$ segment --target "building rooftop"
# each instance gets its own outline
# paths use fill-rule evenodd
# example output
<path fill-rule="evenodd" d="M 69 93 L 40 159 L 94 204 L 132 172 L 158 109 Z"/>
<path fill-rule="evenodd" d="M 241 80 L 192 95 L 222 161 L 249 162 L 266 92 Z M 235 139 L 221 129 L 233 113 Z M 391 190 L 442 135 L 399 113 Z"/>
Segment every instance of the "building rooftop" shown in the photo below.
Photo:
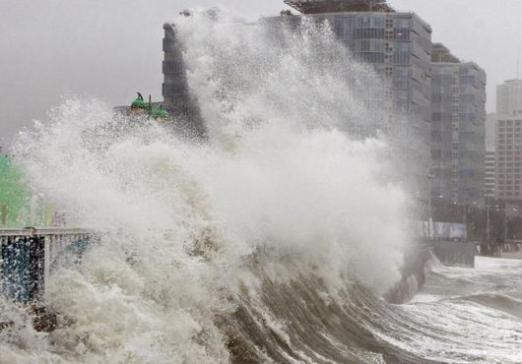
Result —
<path fill-rule="evenodd" d="M 512 79 L 504 81 L 504 84 L 522 84 L 522 79 Z"/>
<path fill-rule="evenodd" d="M 370 11 L 375 12 L 394 12 L 394 9 L 389 6 L 386 0 L 284 0 L 284 3 L 294 8 L 303 14 L 316 14 L 342 12 L 366 12 Z"/>
<path fill-rule="evenodd" d="M 460 59 L 453 55 L 449 49 L 447 47 L 440 43 L 435 43 L 433 44 L 432 55 L 432 62 L 435 63 L 461 63 Z"/>

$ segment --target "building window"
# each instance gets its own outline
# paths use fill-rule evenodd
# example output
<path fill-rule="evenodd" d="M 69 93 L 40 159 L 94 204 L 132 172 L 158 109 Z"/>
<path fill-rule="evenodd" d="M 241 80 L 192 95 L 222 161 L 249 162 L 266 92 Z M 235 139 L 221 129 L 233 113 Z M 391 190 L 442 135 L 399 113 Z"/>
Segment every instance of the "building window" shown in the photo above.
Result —
<path fill-rule="evenodd" d="M 362 61 L 369 63 L 384 63 L 384 53 L 360 53 L 360 55 L 359 56 Z"/>
<path fill-rule="evenodd" d="M 394 52 L 393 57 L 393 63 L 396 65 L 402 66 L 406 66 L 409 65 L 410 61 L 410 53 L 408 52 Z"/>
<path fill-rule="evenodd" d="M 394 38 L 397 40 L 402 41 L 406 41 L 410 40 L 410 29 L 406 28 L 401 28 L 399 29 L 394 29 Z"/>
<path fill-rule="evenodd" d="M 411 26 L 411 19 L 409 18 L 396 18 L 395 21 L 395 26 L 398 28 L 410 28 Z"/>
<path fill-rule="evenodd" d="M 384 39 L 384 29 L 368 28 L 358 28 L 360 29 L 356 29 L 354 35 L 354 39 Z"/>
<path fill-rule="evenodd" d="M 166 74 L 182 74 L 183 72 L 183 62 L 181 61 L 164 61 L 163 64 L 163 73 Z"/>

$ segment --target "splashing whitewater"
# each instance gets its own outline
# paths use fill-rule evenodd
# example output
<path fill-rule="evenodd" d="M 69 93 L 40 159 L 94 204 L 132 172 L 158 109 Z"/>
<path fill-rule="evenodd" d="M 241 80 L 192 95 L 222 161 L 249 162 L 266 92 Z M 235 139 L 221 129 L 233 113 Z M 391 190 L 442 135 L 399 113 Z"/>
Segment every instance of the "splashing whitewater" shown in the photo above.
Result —
<path fill-rule="evenodd" d="M 60 313 L 60 328 L 51 334 L 37 334 L 27 326 L 24 317 L 9 305 L 16 326 L 0 335 L 1 363 L 51 362 L 56 363 L 166 363 L 287 362 L 373 362 L 383 360 L 377 347 L 325 334 L 320 346 L 331 350 L 322 353 L 300 335 L 287 309 L 331 308 L 346 316 L 341 303 L 385 293 L 400 277 L 403 250 L 409 239 L 404 221 L 409 207 L 407 195 L 396 183 L 393 160 L 388 156 L 394 145 L 387 132 L 384 113 L 364 106 L 364 100 L 381 81 L 367 68 L 355 62 L 324 24 L 305 23 L 297 34 L 281 27 L 276 37 L 266 22 L 254 25 L 239 22 L 222 13 L 217 18 L 203 11 L 177 21 L 178 34 L 184 45 L 190 88 L 197 97 L 210 134 L 208 143 L 193 143 L 152 122 L 129 120 L 117 124 L 109 107 L 96 100 L 68 100 L 51 112 L 48 120 L 21 134 L 14 148 L 20 165 L 35 188 L 66 214 L 70 224 L 92 228 L 100 233 L 101 242 L 89 251 L 80 267 L 64 266 L 52 276 L 47 292 L 49 305 Z M 267 342 L 259 345 L 255 338 L 264 331 Z M 249 333 L 245 328 L 264 328 Z M 313 331 L 313 323 L 302 323 Z M 350 285 L 367 287 L 349 290 Z"/>

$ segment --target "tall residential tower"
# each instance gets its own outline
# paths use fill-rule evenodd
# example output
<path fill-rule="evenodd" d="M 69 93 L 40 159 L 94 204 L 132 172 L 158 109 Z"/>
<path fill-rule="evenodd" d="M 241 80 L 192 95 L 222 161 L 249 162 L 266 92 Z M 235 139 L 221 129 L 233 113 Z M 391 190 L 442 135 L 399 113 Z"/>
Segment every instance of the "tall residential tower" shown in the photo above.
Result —
<path fill-rule="evenodd" d="M 378 0 L 286 0 L 285 3 L 299 11 L 303 16 L 282 16 L 276 19 L 297 27 L 304 16 L 321 21 L 326 20 L 337 37 L 360 61 L 371 64 L 381 77 L 384 100 L 377 100 L 381 107 L 391 107 L 389 113 L 390 117 L 410 118 L 412 128 L 409 134 L 410 140 L 403 145 L 404 149 L 411 148 L 406 154 L 418 168 L 410 179 L 416 182 L 416 190 L 417 198 L 427 204 L 430 197 L 429 179 L 431 103 L 431 27 L 413 12 L 397 12 L 384 1 Z"/>
<path fill-rule="evenodd" d="M 497 85 L 497 117 L 502 118 L 513 116 L 522 115 L 522 80 L 518 79 L 505 81 L 502 85 Z"/>
<path fill-rule="evenodd" d="M 496 198 L 510 204 L 522 206 L 522 80 L 516 79 L 514 80 L 509 80 L 497 87 L 497 113 L 496 136 Z"/>
<path fill-rule="evenodd" d="M 182 46 L 177 37 L 175 25 L 167 23 L 164 26 L 165 35 L 163 41 L 164 60 L 162 68 L 164 77 L 164 81 L 162 87 L 162 92 L 164 100 L 163 104 L 169 114 L 173 116 L 177 123 L 176 127 L 182 132 L 191 136 L 200 137 L 204 137 L 206 133 L 196 98 L 190 92 L 187 79 L 185 64 L 183 58 Z M 189 14 L 182 13 L 188 16 Z"/>
<path fill-rule="evenodd" d="M 456 57 L 442 44 L 434 44 L 432 57 L 433 61 L 432 66 L 433 77 L 432 82 L 432 125 L 431 129 L 432 137 L 432 197 L 436 201 L 462 205 L 480 205 L 483 201 L 484 177 L 485 133 L 486 113 L 485 109 L 486 97 L 486 74 L 478 65 L 472 62 L 462 62 Z"/>

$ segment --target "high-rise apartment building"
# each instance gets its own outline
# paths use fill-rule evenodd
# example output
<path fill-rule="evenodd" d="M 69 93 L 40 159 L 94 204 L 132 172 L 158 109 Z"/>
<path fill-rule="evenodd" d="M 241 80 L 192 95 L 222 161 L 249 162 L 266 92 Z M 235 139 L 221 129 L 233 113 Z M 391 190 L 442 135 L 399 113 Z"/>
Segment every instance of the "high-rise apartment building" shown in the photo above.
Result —
<path fill-rule="evenodd" d="M 511 116 L 522 115 L 522 80 L 518 79 L 505 81 L 502 85 L 497 85 L 497 114 L 499 118 L 505 118 Z"/>
<path fill-rule="evenodd" d="M 495 198 L 496 174 L 496 153 L 493 151 L 486 151 L 484 161 L 484 198 L 489 199 Z"/>
<path fill-rule="evenodd" d="M 497 115 L 495 113 L 491 113 L 486 116 L 485 135 L 485 149 L 486 149 L 484 161 L 484 198 L 490 200 L 495 198 L 496 182 L 496 145 L 495 147 Z"/>
<path fill-rule="evenodd" d="M 164 26 L 165 35 L 163 41 L 164 60 L 162 70 L 163 70 L 164 80 L 162 87 L 162 93 L 164 100 L 163 104 L 170 115 L 175 115 L 176 126 L 185 133 L 200 137 L 205 135 L 205 130 L 196 99 L 190 92 L 188 85 L 182 51 L 182 47 L 177 38 L 175 26 L 167 23 Z M 191 15 L 187 13 L 186 16 Z"/>
<path fill-rule="evenodd" d="M 486 96 L 486 74 L 478 65 L 472 62 L 462 62 L 456 57 L 442 44 L 434 44 L 432 59 L 432 123 L 431 127 L 432 137 L 432 198 L 462 205 L 477 205 L 483 203 L 484 175 L 485 135 L 486 114 L 485 110 Z"/>
<path fill-rule="evenodd" d="M 508 116 L 500 117 L 497 123 L 496 154 L 496 198 L 508 202 L 522 202 L 522 115 L 518 116 Z"/>
<path fill-rule="evenodd" d="M 411 127 L 410 140 L 403 143 L 405 149 L 411 147 L 407 155 L 418 168 L 412 178 L 416 183 L 417 198 L 427 203 L 430 195 L 429 176 L 431 105 L 431 27 L 414 13 L 394 11 L 385 1 L 379 0 L 286 0 L 285 3 L 296 9 L 305 16 L 322 21 L 326 20 L 337 37 L 359 60 L 371 64 L 382 80 L 383 100 L 377 100 L 378 104 L 387 108 L 391 107 L 389 114 L 391 118 L 409 118 Z M 295 26 L 300 24 L 302 17 L 293 15 L 271 19 L 272 22 L 279 21 Z"/>
<path fill-rule="evenodd" d="M 522 204 L 522 80 L 515 79 L 507 81 L 497 87 L 497 116 L 495 145 L 496 153 L 496 198 L 508 203 Z"/>
<path fill-rule="evenodd" d="M 373 65 L 378 74 L 382 75 L 384 79 L 390 81 L 393 101 L 395 111 L 404 112 L 417 117 L 420 124 L 424 122 L 427 129 L 431 119 L 430 103 L 431 99 L 431 75 L 430 71 L 431 53 L 431 27 L 414 13 L 408 13 L 396 12 L 382 0 L 288 0 L 284 2 L 297 9 L 306 15 L 328 21 L 339 40 L 351 50 L 358 59 Z M 293 24 L 298 24 L 300 17 L 294 16 Z"/>
<path fill-rule="evenodd" d="M 486 151 L 495 151 L 496 126 L 497 120 L 497 115 L 494 113 L 490 113 L 486 115 L 485 136 L 485 141 Z"/>

